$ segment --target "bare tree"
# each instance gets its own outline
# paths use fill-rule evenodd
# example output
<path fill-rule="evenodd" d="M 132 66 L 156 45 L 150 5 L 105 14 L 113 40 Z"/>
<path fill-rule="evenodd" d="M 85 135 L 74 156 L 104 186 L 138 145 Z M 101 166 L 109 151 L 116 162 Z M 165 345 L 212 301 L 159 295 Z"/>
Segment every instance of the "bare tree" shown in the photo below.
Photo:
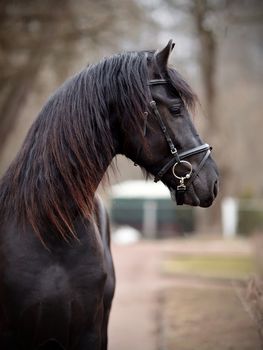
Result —
<path fill-rule="evenodd" d="M 72 66 L 72 62 L 85 52 L 86 46 L 105 54 L 125 46 L 122 41 L 127 34 L 126 43 L 135 35 L 137 40 L 141 24 L 148 22 L 145 14 L 135 1 L 124 1 L 120 4 L 117 0 L 100 0 L 96 1 L 88 0 L 45 0 L 1 0 L 0 5 L 0 130 L 0 151 L 3 146 L 16 121 L 16 118 L 33 86 L 38 73 L 43 63 L 47 58 L 51 61 L 55 68 L 54 72 L 65 78 L 65 73 Z M 90 55 L 92 59 L 92 51 Z"/>

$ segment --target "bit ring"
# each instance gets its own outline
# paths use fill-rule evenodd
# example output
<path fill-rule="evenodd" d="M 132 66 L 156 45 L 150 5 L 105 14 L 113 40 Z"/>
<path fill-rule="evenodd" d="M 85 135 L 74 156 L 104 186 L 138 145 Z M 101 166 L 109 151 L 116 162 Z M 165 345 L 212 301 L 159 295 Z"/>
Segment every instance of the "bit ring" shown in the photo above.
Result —
<path fill-rule="evenodd" d="M 180 180 L 183 179 L 189 179 L 191 177 L 193 169 L 192 170 L 192 166 L 190 162 L 183 160 L 181 160 L 181 161 L 174 164 L 172 170 L 172 174 L 173 172 L 174 177 Z M 186 176 L 180 176 L 175 173 L 175 169 L 178 164 L 181 164 L 182 163 L 188 167 L 189 168 L 189 172 L 184 175 Z"/>

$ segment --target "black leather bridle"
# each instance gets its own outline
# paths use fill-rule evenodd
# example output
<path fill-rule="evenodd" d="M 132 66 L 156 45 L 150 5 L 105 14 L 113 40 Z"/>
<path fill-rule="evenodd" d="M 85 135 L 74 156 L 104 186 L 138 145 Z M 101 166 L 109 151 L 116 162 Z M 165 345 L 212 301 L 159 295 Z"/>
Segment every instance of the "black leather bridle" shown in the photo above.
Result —
<path fill-rule="evenodd" d="M 154 182 L 158 182 L 167 172 L 172 167 L 172 172 L 175 178 L 179 179 L 179 184 L 176 189 L 176 201 L 178 205 L 182 205 L 184 202 L 184 195 L 189 187 L 194 181 L 200 171 L 211 153 L 212 147 L 206 143 L 201 145 L 179 153 L 174 144 L 170 136 L 166 126 L 159 112 L 155 100 L 150 101 L 150 106 L 157 121 L 168 144 L 170 151 L 171 155 L 168 159 L 164 166 L 158 171 L 154 178 Z M 183 160 L 189 157 L 204 152 L 205 154 L 198 166 L 197 169 L 193 169 L 192 165 L 189 161 Z M 169 81 L 162 79 L 154 79 L 147 82 L 149 86 L 169 83 Z M 186 174 L 183 176 L 179 175 L 176 171 L 179 164 L 184 165 L 188 169 Z M 185 185 L 185 180 L 187 182 Z"/>

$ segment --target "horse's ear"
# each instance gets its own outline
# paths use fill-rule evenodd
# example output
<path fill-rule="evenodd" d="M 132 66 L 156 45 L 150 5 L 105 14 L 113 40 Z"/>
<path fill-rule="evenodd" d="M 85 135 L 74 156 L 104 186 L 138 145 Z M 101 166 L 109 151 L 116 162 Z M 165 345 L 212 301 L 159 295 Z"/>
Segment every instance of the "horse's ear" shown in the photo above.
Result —
<path fill-rule="evenodd" d="M 175 45 L 175 42 L 174 44 L 172 38 L 165 47 L 156 54 L 156 60 L 159 67 L 161 71 L 165 71 L 167 67 L 168 62 L 170 54 L 172 51 Z"/>

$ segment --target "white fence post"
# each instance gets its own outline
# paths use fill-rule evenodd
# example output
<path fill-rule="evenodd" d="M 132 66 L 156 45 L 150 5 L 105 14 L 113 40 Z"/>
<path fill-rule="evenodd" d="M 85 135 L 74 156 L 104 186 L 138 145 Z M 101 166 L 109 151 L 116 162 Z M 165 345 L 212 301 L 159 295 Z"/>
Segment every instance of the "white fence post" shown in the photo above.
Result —
<path fill-rule="evenodd" d="M 222 212 L 222 221 L 223 237 L 228 238 L 232 238 L 236 235 L 237 231 L 238 217 L 238 204 L 237 200 L 231 197 L 227 197 L 222 200 L 221 214 Z"/>
<path fill-rule="evenodd" d="M 150 200 L 145 200 L 144 204 L 143 205 L 143 231 L 145 238 L 151 239 L 156 238 L 157 232 L 157 205 L 156 201 Z"/>

